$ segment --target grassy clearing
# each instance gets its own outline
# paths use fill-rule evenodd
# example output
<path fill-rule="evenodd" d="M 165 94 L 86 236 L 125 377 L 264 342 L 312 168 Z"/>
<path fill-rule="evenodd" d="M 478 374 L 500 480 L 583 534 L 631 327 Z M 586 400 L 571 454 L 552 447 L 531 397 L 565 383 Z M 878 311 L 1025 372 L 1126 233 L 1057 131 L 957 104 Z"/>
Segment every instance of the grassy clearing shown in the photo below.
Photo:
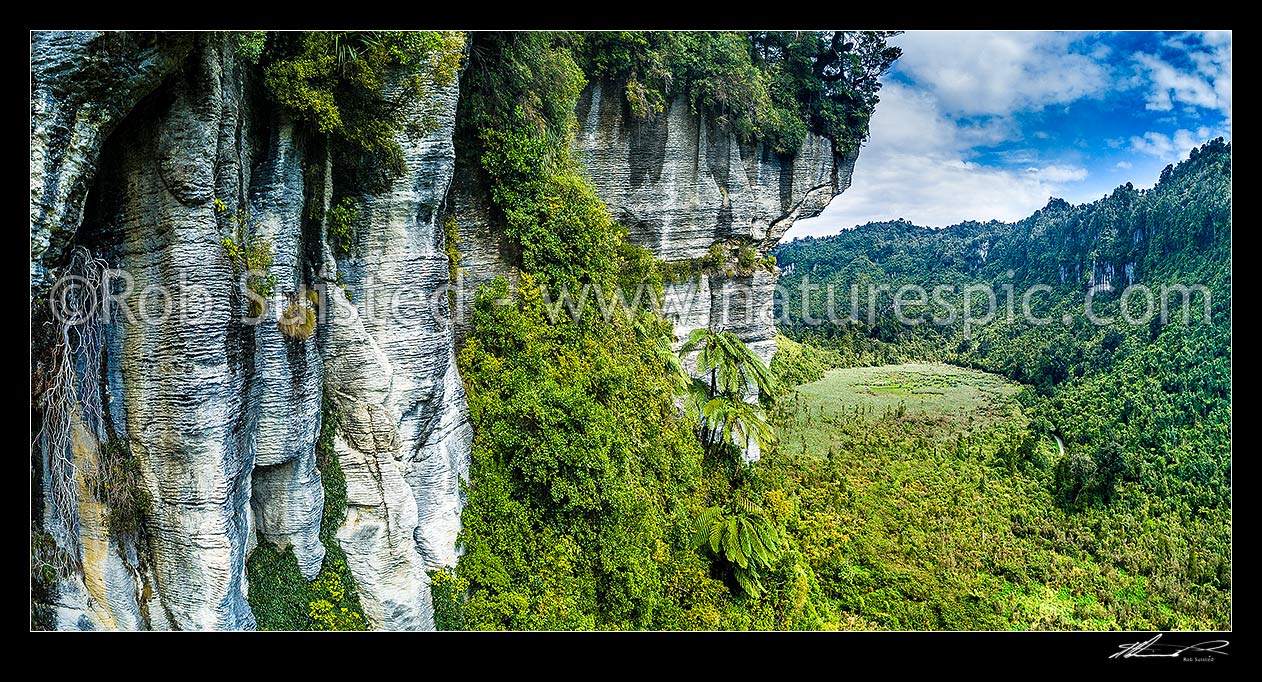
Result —
<path fill-rule="evenodd" d="M 860 410 L 863 414 L 884 416 L 896 413 L 901 405 L 906 416 L 944 420 L 953 425 L 969 426 L 970 421 L 993 421 L 1011 416 L 1016 408 L 1013 398 L 1021 387 L 989 373 L 937 363 L 908 363 L 879 367 L 861 367 L 830 370 L 820 380 L 801 386 L 797 389 L 814 409 L 840 414 Z"/>
<path fill-rule="evenodd" d="M 799 387 L 779 404 L 774 415 L 781 442 L 759 463 L 766 485 L 783 490 L 792 506 L 787 527 L 839 616 L 839 623 L 882 629 L 1146 629 L 1216 627 L 1208 609 L 1199 617 L 1175 613 L 1158 575 L 1131 560 L 1132 549 L 1101 546 L 1094 538 L 1095 515 L 1068 514 L 1057 505 L 1048 487 L 1057 453 L 1053 438 L 1030 433 L 1030 421 L 1015 397 L 1021 387 L 991 374 L 939 364 L 905 364 L 893 366 L 828 370 L 823 379 Z"/>

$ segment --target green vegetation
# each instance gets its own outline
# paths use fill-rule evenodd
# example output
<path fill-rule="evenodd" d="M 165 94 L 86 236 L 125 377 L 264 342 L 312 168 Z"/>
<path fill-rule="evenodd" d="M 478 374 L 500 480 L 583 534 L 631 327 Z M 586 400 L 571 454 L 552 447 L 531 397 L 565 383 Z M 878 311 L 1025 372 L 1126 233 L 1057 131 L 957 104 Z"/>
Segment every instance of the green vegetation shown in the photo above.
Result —
<path fill-rule="evenodd" d="M 789 503 L 787 530 L 846 627 L 907 629 L 1212 629 L 1227 626 L 1212 596 L 1185 592 L 1174 577 L 1186 562 L 1206 561 L 1178 518 L 1149 518 L 1142 538 L 1125 529 L 1140 521 L 1134 513 L 1073 512 L 1062 509 L 1051 487 L 1057 448 L 1051 436 L 1032 434 L 1030 420 L 1018 399 L 1022 387 L 973 370 L 937 365 L 904 366 L 831 370 L 823 380 L 801 388 L 775 412 L 782 444 L 762 460 L 766 484 L 783 490 Z M 910 388 L 904 397 L 887 396 L 869 389 L 886 381 Z M 906 403 L 902 416 L 893 404 Z M 1195 529 L 1208 530 L 1204 520 Z"/>
<path fill-rule="evenodd" d="M 249 603 L 260 630 L 367 630 L 353 579 L 335 534 L 346 513 L 346 483 L 332 443 L 339 424 L 337 410 L 327 395 L 323 402 L 321 431 L 317 445 L 317 465 L 321 475 L 325 496 L 319 537 L 326 550 L 323 566 L 315 579 L 309 582 L 303 578 L 291 548 L 280 549 L 268 542 L 261 542 L 247 561 L 247 577 L 249 581 Z"/>
<path fill-rule="evenodd" d="M 784 285 L 834 285 L 839 316 L 850 315 L 850 285 L 861 287 L 859 321 L 839 324 L 810 324 L 807 317 L 826 320 L 826 296 L 818 294 L 805 309 L 797 292 L 782 298 L 793 325 L 780 327 L 785 334 L 830 350 L 838 366 L 933 360 L 986 370 L 1029 385 L 1015 395 L 1048 462 L 1020 483 L 1031 503 L 1028 509 L 1008 504 L 1012 533 L 1025 532 L 1033 524 L 1039 537 L 1066 539 L 1064 554 L 1034 578 L 1028 554 L 1016 562 L 1029 577 L 1004 588 L 1014 608 L 1072 614 L 1087 609 L 1093 618 L 1059 617 L 1031 627 L 1229 627 L 1231 590 L 1231 233 L 1231 147 L 1218 139 L 1193 151 L 1189 160 L 1166 169 L 1156 188 L 1140 191 L 1127 184 L 1098 202 L 1075 207 L 1057 199 L 1031 217 L 1013 224 L 969 223 L 931 231 L 903 222 L 871 224 L 829 238 L 797 240 L 776 249 L 782 267 L 810 275 L 782 278 Z M 904 285 L 991 285 L 1000 296 L 998 317 L 992 323 L 965 331 L 961 323 L 904 325 L 894 318 L 891 295 Z M 1209 317 L 1203 316 L 1201 294 L 1193 294 L 1188 324 L 1181 319 L 1181 295 L 1171 297 L 1171 320 L 1129 324 L 1122 313 L 1142 319 L 1143 296 L 1135 296 L 1123 312 L 1121 294 L 1132 278 L 1159 296 L 1162 285 L 1204 285 L 1210 294 Z M 1006 286 L 1020 294 L 1035 283 L 1051 287 L 1032 299 L 1032 311 L 1052 324 L 1024 322 L 1018 299 L 1012 320 L 1004 313 Z M 888 407 L 922 392 L 894 375 L 865 387 Z M 887 286 L 871 319 L 866 319 L 868 284 Z M 904 308 L 903 316 L 947 316 L 943 305 Z M 1086 291 L 1094 286 L 1093 312 L 1108 323 L 1093 325 L 1084 316 Z M 1052 588 L 1045 571 L 1080 571 L 1081 579 L 1064 577 Z M 1065 457 L 1054 448 L 1053 434 L 1064 439 Z M 1096 288 L 1107 276 L 1113 290 Z M 1123 603 L 1109 593 L 1132 595 Z M 1093 594 L 1092 606 L 1078 602 Z"/>
<path fill-rule="evenodd" d="M 278 320 L 278 327 L 287 338 L 299 341 L 304 341 L 310 338 L 315 333 L 317 318 L 315 309 L 304 300 L 300 300 L 290 303 Z"/>
<path fill-rule="evenodd" d="M 764 140 L 779 154 L 796 154 L 810 129 L 832 139 L 840 149 L 855 149 L 866 138 L 869 119 L 878 100 L 879 78 L 901 54 L 899 48 L 889 47 L 885 41 L 897 32 L 860 31 L 728 32 L 620 32 L 587 33 L 574 42 L 581 66 L 591 78 L 605 78 L 620 83 L 633 116 L 648 120 L 662 113 L 672 98 L 679 96 L 745 141 Z"/>
<path fill-rule="evenodd" d="M 451 82 L 456 76 L 465 40 L 460 32 L 404 31 L 334 32 L 270 32 L 257 60 L 263 72 L 263 83 L 272 98 L 298 120 L 312 127 L 316 132 L 332 136 L 335 164 L 355 175 L 367 176 L 374 167 L 382 170 L 385 178 L 403 171 L 403 154 L 395 133 L 417 123 L 415 105 Z M 424 133 L 433 121 L 421 120 L 412 134 Z"/>
<path fill-rule="evenodd" d="M 468 582 L 468 599 L 443 618 L 472 629 L 613 629 L 820 628 L 836 622 L 800 552 L 781 541 L 786 501 L 778 491 L 759 485 L 758 468 L 740 466 L 729 441 L 713 440 L 714 447 L 703 449 L 696 435 L 704 429 L 692 410 L 681 416 L 670 397 L 682 384 L 677 368 L 662 352 L 660 322 L 649 316 L 585 328 L 586 320 L 549 323 L 532 276 L 525 272 L 515 300 L 500 279 L 478 297 L 471 335 L 459 358 L 475 426 L 473 463 L 461 538 L 465 550 L 456 573 Z M 715 390 L 741 390 L 752 375 L 715 368 L 712 379 Z M 699 529 L 724 525 L 717 548 L 695 542 Z M 495 305 L 502 296 L 515 303 Z"/>
<path fill-rule="evenodd" d="M 97 455 L 97 471 L 85 475 L 85 481 L 89 490 L 105 507 L 105 523 L 114 539 L 138 543 L 142 540 L 146 520 L 152 512 L 152 498 L 144 486 L 138 462 L 131 454 L 124 442 L 116 438 L 110 438 L 102 442 Z"/>
<path fill-rule="evenodd" d="M 1011 398 L 1020 388 L 994 375 L 943 364 L 908 363 L 900 365 L 877 367 L 862 367 L 827 373 L 826 378 L 797 387 L 797 391 L 829 409 L 844 412 L 858 407 L 883 414 L 896 413 L 901 406 L 905 414 L 962 422 L 967 418 L 994 420 L 1005 416 L 1008 401 L 995 398 Z M 999 414 L 991 414 L 993 409 L 1001 409 Z"/>
<path fill-rule="evenodd" d="M 721 273 L 731 276 L 738 275 L 744 277 L 752 276 L 757 270 L 774 271 L 776 261 L 774 256 L 758 257 L 755 247 L 746 240 L 733 240 L 726 242 L 718 242 L 712 245 L 706 255 L 697 258 L 674 261 L 659 261 L 658 268 L 664 280 L 679 283 L 691 280 L 701 276 Z"/>
<path fill-rule="evenodd" d="M 275 292 L 278 277 L 268 272 L 272 264 L 275 252 L 274 245 L 270 239 L 254 234 L 246 234 L 246 217 L 242 216 L 229 219 L 235 224 L 234 236 L 224 237 L 221 242 L 234 269 L 237 274 L 247 274 L 245 285 L 253 295 L 248 297 L 249 313 L 250 317 L 260 317 L 265 311 L 267 302 Z"/>
<path fill-rule="evenodd" d="M 452 571 L 444 569 L 430 572 L 430 589 L 436 629 L 440 631 L 455 631 L 467 629 L 464 617 L 463 606 L 469 583 Z"/>
<path fill-rule="evenodd" d="M 630 244 L 569 151 L 576 101 L 590 78 L 616 83 L 634 117 L 652 120 L 677 96 L 738 137 L 790 155 L 812 129 L 851 151 L 865 138 L 882 73 L 899 54 L 879 32 L 522 33 L 472 35 L 457 114 L 457 155 L 476 160 L 496 228 L 505 237 L 519 280 L 496 279 L 479 292 L 459 366 L 475 430 L 458 566 L 430 574 L 436 626 L 441 629 L 1210 629 L 1231 627 L 1230 148 L 1219 140 L 1203 146 L 1146 192 L 1126 185 L 1095 204 L 1073 207 L 1059 200 L 1017 224 L 970 223 L 932 232 L 901 222 L 868 225 L 831 238 L 796 241 L 761 259 L 751 242 L 721 242 L 700 259 L 664 265 Z M 399 132 L 423 133 L 429 121 L 407 131 L 408 108 L 455 78 L 466 39 L 458 33 L 242 33 L 228 36 L 235 54 L 258 68 L 266 92 L 333 154 L 333 202 L 326 222 L 334 247 L 348 254 L 356 215 L 353 197 L 403 169 Z M 816 326 L 826 299 L 783 298 L 791 323 L 768 369 L 732 333 L 697 330 L 680 351 L 698 362 L 700 379 L 686 373 L 670 327 L 648 305 L 554 317 L 538 288 L 645 289 L 660 299 L 663 282 L 717 272 L 747 276 L 778 265 L 849 293 L 850 284 L 887 285 L 872 321 Z M 1116 322 L 1037 325 L 1003 319 L 968 331 L 961 324 L 905 326 L 893 318 L 892 293 L 902 284 L 1051 284 L 1039 312 L 1054 320 L 1079 311 L 1083 292 L 1106 275 L 1149 283 L 1204 283 L 1213 297 L 1207 324 L 1125 325 L 1117 292 L 1097 294 L 1097 312 Z M 333 446 L 339 416 L 326 395 L 316 456 L 326 495 L 319 535 L 327 556 L 315 580 L 303 579 L 292 551 L 262 542 L 248 559 L 249 602 L 261 630 L 365 629 L 367 625 L 336 531 L 346 516 L 346 483 Z M 108 525 L 116 535 L 139 534 L 150 505 L 126 448 L 109 440 L 88 485 L 109 509 Z M 50 626 L 58 572 L 70 560 L 47 533 L 32 529 L 33 627 Z M 268 272 L 274 249 L 238 216 L 224 246 L 234 270 Z M 314 333 L 314 312 L 298 300 L 280 329 L 297 340 Z M 450 277 L 459 275 L 457 224 L 449 215 L 443 222 Z M 275 294 L 276 277 L 255 274 L 246 283 L 259 298 Z M 747 466 L 739 453 L 756 441 L 763 459 Z"/>
<path fill-rule="evenodd" d="M 731 331 L 716 332 L 703 328 L 693 331 L 678 351 L 683 358 L 696 352 L 696 371 L 701 375 L 688 385 L 688 394 L 700 414 L 700 437 L 705 450 L 722 458 L 734 459 L 753 444 L 765 449 L 775 443 L 775 434 L 768 424 L 762 407 L 750 403 L 760 399 L 766 402 L 773 400 L 777 388 L 770 372 L 756 356 Z"/>
<path fill-rule="evenodd" d="M 353 244 L 353 229 L 354 223 L 358 216 L 358 212 L 352 199 L 344 196 L 338 203 L 330 208 L 327 213 L 328 233 L 334 246 L 343 254 L 350 254 Z"/>
<path fill-rule="evenodd" d="M 771 568 L 779 554 L 782 542 L 779 529 L 768 520 L 761 507 L 751 501 L 746 494 L 734 496 L 732 508 L 712 507 L 704 511 L 697 519 L 692 544 L 696 549 L 708 549 L 715 559 L 726 561 L 740 586 L 751 597 L 758 597 L 764 590 L 758 578 L 759 571 Z"/>
<path fill-rule="evenodd" d="M 635 290 L 643 284 L 652 296 L 661 296 L 661 266 L 645 251 L 630 245 L 568 150 L 576 98 L 587 79 L 576 58 L 589 35 L 539 33 L 475 34 L 461 89 L 456 152 L 478 159 L 495 217 L 522 275 L 514 288 L 500 278 L 478 294 L 469 335 L 458 359 L 475 428 L 471 474 L 460 542 L 465 549 L 455 572 L 462 585 L 436 574 L 433 590 L 443 623 L 461 623 L 469 629 L 653 629 L 817 626 L 822 617 L 798 597 L 812 589 L 798 553 L 775 551 L 778 521 L 724 440 L 712 439 L 715 447 L 703 448 L 697 434 L 733 432 L 729 425 L 753 423 L 751 414 L 711 413 L 710 422 L 722 428 L 703 429 L 696 406 L 680 414 L 673 397 L 693 385 L 671 348 L 670 325 L 654 315 L 646 298 L 638 309 L 617 309 L 607 324 L 592 305 L 577 318 L 549 316 L 538 286 Z M 743 379 L 772 383 L 766 370 L 743 365 L 749 350 L 715 334 L 713 358 L 725 350 L 740 361 L 717 364 L 700 405 L 744 395 Z M 715 555 L 692 543 L 701 518 L 738 524 L 730 549 L 721 540 Z M 452 597 L 467 585 L 467 598 Z M 763 544 L 753 547 L 750 529 Z M 738 400 L 746 412 L 758 408 Z"/>
<path fill-rule="evenodd" d="M 56 614 L 53 606 L 56 602 L 58 577 L 60 572 L 70 563 L 65 553 L 59 549 L 53 536 L 40 528 L 33 522 L 31 527 L 30 546 L 30 596 L 31 618 L 30 626 L 32 630 L 47 631 L 55 629 L 56 623 Z"/>
<path fill-rule="evenodd" d="M 841 356 L 837 351 L 817 348 L 813 346 L 798 343 L 787 337 L 777 334 L 776 339 L 776 352 L 772 359 L 769 368 L 777 384 L 785 389 L 813 382 L 823 378 L 825 371 L 842 365 Z"/>
<path fill-rule="evenodd" d="M 774 438 L 754 389 L 770 404 L 775 384 L 770 372 L 731 334 L 698 334 L 691 342 L 711 376 L 694 383 L 671 348 L 671 327 L 653 313 L 649 298 L 605 321 L 593 306 L 576 318 L 551 316 L 537 287 L 622 289 L 660 297 L 664 270 L 647 251 L 631 246 L 569 151 L 576 101 L 589 76 L 617 78 L 591 64 L 601 34 L 475 33 L 464 72 L 457 121 L 457 154 L 477 160 L 493 215 L 521 275 L 513 288 L 502 278 L 486 286 L 475 303 L 470 333 L 458 359 L 475 425 L 472 470 L 460 541 L 465 550 L 454 573 L 434 573 L 431 585 L 437 626 L 446 629 L 821 628 L 839 624 L 803 554 L 784 532 L 793 503 L 734 455 L 753 438 L 771 448 Z M 700 108 L 745 139 L 770 139 L 776 151 L 790 152 L 813 124 L 845 145 L 863 138 L 877 85 L 861 82 L 862 65 L 849 57 L 873 51 L 883 36 L 713 34 L 656 35 L 674 45 L 661 53 L 683 77 L 670 79 Z M 333 142 L 336 187 L 356 187 L 338 179 L 352 168 L 361 173 L 365 153 L 388 172 L 395 165 L 391 117 L 372 114 L 386 70 L 405 67 L 383 38 L 270 34 L 258 60 L 269 92 L 295 117 Z M 329 554 L 317 581 L 303 582 L 291 552 L 261 545 L 249 561 L 250 600 L 261 628 L 355 627 L 359 605 L 332 532 L 342 515 L 336 461 L 326 442 L 336 421 L 327 413 L 319 456 L 327 490 L 321 537 Z M 716 244 L 712 266 L 746 274 L 775 265 L 748 243 Z M 646 72 L 625 88 L 639 111 L 648 116 L 677 92 L 658 89 L 666 81 Z M 832 95 L 804 110 L 786 93 L 803 86 L 802 69 L 823 76 Z M 459 274 L 454 221 L 443 221 L 451 274 Z M 330 215 L 330 233 L 343 244 L 355 217 Z M 812 44 L 827 64 L 801 59 Z M 676 407 L 678 393 L 692 395 L 691 410 Z M 849 110 L 844 120 L 827 118 L 831 107 Z"/>
<path fill-rule="evenodd" d="M 458 359 L 475 428 L 472 469 L 460 541 L 465 549 L 454 576 L 435 574 L 432 589 L 441 627 L 537 629 L 821 628 L 837 623 L 801 553 L 788 543 L 783 530 L 789 503 L 783 493 L 760 485 L 756 468 L 743 465 L 737 455 L 752 439 L 770 447 L 775 439 L 753 390 L 768 402 L 774 398 L 773 375 L 730 333 L 697 332 L 682 352 L 699 351 L 704 380 L 688 377 L 672 347 L 670 328 L 643 298 L 638 308 L 616 309 L 607 323 L 592 305 L 576 318 L 551 316 L 538 288 L 645 290 L 660 299 L 663 279 L 722 269 L 747 275 L 775 264 L 746 242 L 720 243 L 698 262 L 664 265 L 626 242 L 626 230 L 614 222 L 569 149 L 577 99 L 588 78 L 624 78 L 629 104 L 640 117 L 656 116 L 678 92 L 745 139 L 776 139 L 776 150 L 787 153 L 833 105 L 865 110 L 822 132 L 847 140 L 863 139 L 876 85 L 857 95 L 854 61 L 817 65 L 836 87 L 852 90 L 809 111 L 788 110 L 773 94 L 802 84 L 785 75 L 817 64 L 781 59 L 777 41 L 792 43 L 800 58 L 808 45 L 841 53 L 872 51 L 884 36 L 867 33 L 853 41 L 812 33 L 796 37 L 730 33 L 628 34 L 474 33 L 457 118 L 457 155 L 477 159 L 494 217 L 521 274 L 516 286 L 497 279 L 479 293 L 468 337 Z"/>
<path fill-rule="evenodd" d="M 747 271 L 752 272 L 758 257 L 756 251 L 752 245 L 745 244 L 738 249 L 737 256 L 737 266 L 743 271 Z"/>
<path fill-rule="evenodd" d="M 253 64 L 257 64 L 261 58 L 267 42 L 267 31 L 240 31 L 227 34 L 229 43 L 235 53 L 244 60 Z"/>
<path fill-rule="evenodd" d="M 671 596 L 665 580 L 697 559 L 679 545 L 689 515 L 685 505 L 701 469 L 701 454 L 692 428 L 674 418 L 670 385 L 660 369 L 652 337 L 637 338 L 633 320 L 621 319 L 610 326 L 568 320 L 550 324 L 531 275 L 524 273 L 516 304 L 496 306 L 494 301 L 511 293 L 500 279 L 478 297 L 472 330 L 458 361 L 468 387 L 475 437 L 468 504 L 463 513 L 461 541 L 466 550 L 458 565 L 458 575 L 469 581 L 470 595 L 463 612 L 468 628 L 559 629 L 656 627 Z M 658 324 L 641 316 L 640 324 Z"/>

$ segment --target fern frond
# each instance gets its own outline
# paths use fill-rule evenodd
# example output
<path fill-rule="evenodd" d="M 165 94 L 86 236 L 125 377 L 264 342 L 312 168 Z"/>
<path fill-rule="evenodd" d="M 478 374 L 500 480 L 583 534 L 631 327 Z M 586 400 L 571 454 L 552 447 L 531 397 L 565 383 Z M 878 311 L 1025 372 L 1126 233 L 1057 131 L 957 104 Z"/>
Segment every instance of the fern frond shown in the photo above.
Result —
<path fill-rule="evenodd" d="M 741 568 L 737 568 L 734 573 L 738 583 L 749 596 L 757 598 L 762 592 L 763 588 L 761 584 L 753 573 Z"/>

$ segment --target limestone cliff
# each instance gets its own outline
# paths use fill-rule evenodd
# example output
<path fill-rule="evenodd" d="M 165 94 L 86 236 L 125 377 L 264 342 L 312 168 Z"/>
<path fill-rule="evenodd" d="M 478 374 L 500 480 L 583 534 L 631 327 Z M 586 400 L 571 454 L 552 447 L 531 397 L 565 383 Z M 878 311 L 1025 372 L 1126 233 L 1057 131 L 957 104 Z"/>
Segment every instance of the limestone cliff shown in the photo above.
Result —
<path fill-rule="evenodd" d="M 858 149 L 838 153 L 829 139 L 810 133 L 800 151 L 792 157 L 781 156 L 759 143 L 743 144 L 705 115 L 694 111 L 683 97 L 673 100 L 664 113 L 646 122 L 634 119 L 617 87 L 596 80 L 583 91 L 576 108 L 578 125 L 573 147 L 614 218 L 628 228 L 631 241 L 670 263 L 704 257 L 715 243 L 749 242 L 760 256 L 766 256 L 796 220 L 817 216 L 833 198 L 849 187 Z M 662 310 L 675 325 L 679 342 L 699 326 L 733 331 L 768 363 L 775 350 L 772 300 L 778 271 L 762 269 L 745 275 L 719 268 L 694 279 L 667 285 Z M 475 159 L 461 159 L 448 203 L 459 225 L 464 260 L 458 326 L 463 333 L 473 301 L 472 290 L 499 275 L 514 276 L 479 181 Z"/>
<path fill-rule="evenodd" d="M 681 98 L 674 99 L 664 113 L 648 121 L 635 121 L 617 88 L 598 81 L 586 88 L 577 106 L 579 128 L 574 143 L 599 193 L 617 220 L 629 228 L 631 240 L 667 262 L 701 258 L 718 242 L 748 242 L 764 257 L 797 220 L 817 216 L 834 197 L 849 187 L 858 149 L 838 153 L 829 139 L 810 133 L 796 156 L 779 156 L 761 144 L 743 144 Z M 775 352 L 774 295 L 778 272 L 774 266 L 745 275 L 721 267 L 694 278 L 666 284 L 663 312 L 675 325 L 677 347 L 695 329 L 705 327 L 734 333 L 768 364 Z M 746 459 L 757 459 L 757 450 L 746 453 Z"/>
<path fill-rule="evenodd" d="M 303 577 L 319 574 L 327 550 L 320 533 L 325 494 L 316 446 L 328 408 L 339 416 L 332 447 L 345 474 L 348 511 L 336 533 L 371 626 L 390 629 L 433 628 L 427 571 L 454 564 L 473 433 L 454 353 L 478 284 L 513 271 L 480 183 L 476 158 L 459 157 L 453 143 L 458 85 L 433 90 L 406 114 L 418 124 L 398 130 L 403 170 L 374 191 L 337 187 L 328 141 L 292 119 L 264 92 L 258 70 L 217 34 L 39 32 L 32 35 L 31 287 L 33 411 L 37 419 L 33 477 L 40 484 L 32 516 L 65 556 L 51 608 L 60 629 L 250 629 L 257 623 L 248 603 L 247 559 L 263 540 L 292 550 Z M 679 98 L 652 121 L 634 121 L 617 89 L 595 81 L 579 98 L 574 144 L 599 193 L 636 243 L 673 263 L 705 256 L 715 244 L 745 244 L 764 257 L 796 219 L 813 216 L 848 185 L 857 151 L 838 153 L 829 140 L 811 134 L 795 157 L 778 156 L 759 144 L 742 144 Z M 720 266 L 666 286 L 665 311 L 681 339 L 698 326 L 733 331 L 767 361 L 775 350 L 771 300 L 778 273 L 772 266 L 741 272 Z M 102 458 L 121 449 L 132 457 L 151 509 L 137 532 L 118 532 L 96 478 Z M 252 319 L 252 305 L 223 240 L 250 236 L 269 240 L 274 288 L 261 319 Z M 69 324 L 50 313 L 67 294 L 58 282 L 111 268 L 101 315 Z M 442 219 L 449 214 L 458 221 L 463 275 L 452 320 L 446 289 L 450 274 Z M 302 307 L 313 289 L 319 302 L 314 333 L 307 338 L 283 334 L 276 315 L 290 306 Z M 331 237 L 330 209 L 335 193 L 353 208 L 348 242 Z"/>
<path fill-rule="evenodd" d="M 760 144 L 742 144 L 703 114 L 696 113 L 682 97 L 673 101 L 664 113 L 647 122 L 634 120 L 618 89 L 597 81 L 586 89 L 577 106 L 579 129 L 574 142 L 601 197 L 607 202 L 615 218 L 630 229 L 631 240 L 668 262 L 702 257 L 716 243 L 735 240 L 751 241 L 760 256 L 767 254 L 796 220 L 818 215 L 831 199 L 849 186 L 857 151 L 836 153 L 830 140 L 811 133 L 794 157 L 779 156 Z M 774 353 L 774 323 L 771 302 L 777 273 L 760 271 L 742 278 L 720 270 L 698 280 L 668 284 L 664 308 L 681 339 L 698 326 L 733 331 L 767 362 Z"/>
<path fill-rule="evenodd" d="M 318 573 L 325 551 L 318 537 L 324 493 L 314 451 L 325 391 L 342 414 L 336 448 L 346 475 L 349 511 L 338 533 L 370 623 L 383 628 L 432 628 L 426 570 L 454 563 L 461 476 L 466 474 L 471 432 L 446 316 L 350 305 L 338 277 L 357 301 L 388 301 L 398 291 L 428 302 L 447 280 L 447 262 L 435 216 L 452 177 L 455 85 L 417 105 L 416 120 L 438 121 L 422 136 L 399 132 L 406 168 L 384 192 L 358 195 L 353 256 L 334 257 L 323 222 L 312 220 L 311 203 L 327 205 L 331 190 L 326 149 L 261 94 L 255 72 L 215 34 L 33 33 L 31 265 L 33 325 L 56 328 L 43 305 L 61 293 L 52 283 L 65 271 L 67 245 L 81 246 L 119 272 L 111 280 L 116 302 L 103 326 L 99 366 L 75 352 L 68 473 L 60 471 L 55 437 L 41 438 L 45 527 L 68 527 L 59 544 L 80 565 L 60 580 L 56 608 L 58 628 L 253 628 L 244 566 L 259 539 L 291 547 L 305 576 Z M 135 458 L 152 505 L 143 543 L 112 536 L 89 482 L 105 441 L 121 441 Z M 274 244 L 275 295 L 260 324 L 248 323 L 247 302 L 221 240 L 234 234 L 237 216 L 248 216 L 248 230 Z M 316 334 L 304 341 L 283 336 L 274 316 L 310 288 L 324 292 Z M 51 489 L 60 474 L 77 480 L 78 497 L 59 501 Z M 32 377 L 48 371 L 38 351 Z M 80 407 L 100 401 L 100 414 Z M 59 346 L 53 333 L 44 350 Z"/>

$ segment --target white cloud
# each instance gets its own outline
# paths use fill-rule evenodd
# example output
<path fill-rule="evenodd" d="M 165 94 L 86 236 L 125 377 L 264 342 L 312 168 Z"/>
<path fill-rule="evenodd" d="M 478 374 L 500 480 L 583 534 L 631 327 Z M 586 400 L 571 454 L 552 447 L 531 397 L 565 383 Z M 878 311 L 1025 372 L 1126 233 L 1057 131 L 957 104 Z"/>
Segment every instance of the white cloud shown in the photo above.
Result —
<path fill-rule="evenodd" d="M 1034 164 L 1038 163 L 1040 157 L 1037 150 L 1029 148 L 1020 148 L 1000 151 L 995 154 L 1005 163 L 1013 165 L 1030 164 Z"/>
<path fill-rule="evenodd" d="M 1204 44 L 1217 46 L 1222 45 L 1231 46 L 1232 33 L 1229 29 L 1224 31 L 1210 31 L 1200 32 L 1199 35 Z"/>
<path fill-rule="evenodd" d="M 1166 46 L 1183 51 L 1190 64 L 1180 67 L 1155 54 L 1139 53 L 1133 57 L 1138 70 L 1145 80 L 1148 90 L 1146 96 L 1148 110 L 1171 111 L 1176 103 L 1217 111 L 1230 121 L 1232 104 L 1231 32 L 1201 33 L 1182 34 L 1164 42 Z"/>
<path fill-rule="evenodd" d="M 1062 164 L 1030 165 L 1024 168 L 1008 169 L 982 165 L 969 160 L 977 129 L 957 129 L 952 118 L 943 112 L 934 96 L 898 83 L 891 83 L 882 90 L 881 102 L 872 121 L 871 140 L 859 156 L 851 188 L 832 202 L 819 218 L 797 221 L 785 239 L 811 235 L 823 235 L 871 221 L 904 218 L 920 225 L 943 226 L 967 220 L 1017 220 L 1044 206 L 1050 196 L 1062 195 L 1065 184 L 1086 178 L 1086 168 Z"/>
<path fill-rule="evenodd" d="M 1018 110 L 1035 109 L 1054 104 L 1065 104 L 1083 97 L 1103 94 L 1112 83 L 1107 70 L 1099 61 L 1107 57 L 1107 52 L 1097 48 L 1091 56 L 1070 51 L 1070 46 L 1080 36 L 1060 32 L 930 31 L 912 31 L 897 40 L 905 52 L 896 67 L 930 89 L 939 100 L 945 113 L 961 115 L 1006 115 Z"/>
<path fill-rule="evenodd" d="M 860 155 L 851 188 L 832 202 L 818 218 L 799 221 L 785 238 L 829 234 L 867 222 L 903 218 L 922 225 L 943 226 L 967 220 L 1018 220 L 1041 208 L 1052 195 L 1083 202 L 1107 194 L 1120 175 L 1129 180 L 1157 175 L 1161 165 L 1185 158 L 1189 149 L 1219 135 L 1231 137 L 1231 33 L 1170 35 L 1153 53 L 1123 54 L 1101 43 L 1109 37 L 1050 32 L 909 32 L 895 41 L 905 51 L 884 87 L 871 130 L 871 139 Z M 1057 140 L 1078 132 L 1072 145 L 1047 145 L 1048 129 L 1021 130 L 1029 112 L 1062 110 L 1068 115 L 1085 98 L 1105 99 L 1125 89 L 1147 103 L 1149 132 L 1092 140 L 1090 130 L 1056 131 Z M 1100 165 L 1092 146 L 1136 153 L 1127 160 Z"/>
<path fill-rule="evenodd" d="M 1172 136 L 1153 131 L 1145 132 L 1143 136 L 1135 136 L 1130 139 L 1131 150 L 1151 155 L 1170 162 L 1175 162 L 1185 158 L 1192 148 L 1200 145 L 1215 136 L 1214 131 L 1207 127 L 1201 127 L 1194 131 L 1187 129 L 1179 129 Z"/>
<path fill-rule="evenodd" d="M 1147 108 L 1151 110 L 1166 111 L 1173 109 L 1174 101 L 1212 109 L 1219 109 L 1219 99 L 1212 79 L 1203 77 L 1200 72 L 1182 72 L 1153 54 L 1140 53 L 1135 56 L 1135 60 L 1147 73 L 1152 85 L 1147 97 Z"/>
<path fill-rule="evenodd" d="M 1051 183 L 1077 182 L 1086 179 L 1088 172 L 1086 168 L 1066 165 L 1051 165 L 1040 168 L 1036 167 L 1027 168 L 1026 172 L 1031 173 L 1042 180 Z"/>

